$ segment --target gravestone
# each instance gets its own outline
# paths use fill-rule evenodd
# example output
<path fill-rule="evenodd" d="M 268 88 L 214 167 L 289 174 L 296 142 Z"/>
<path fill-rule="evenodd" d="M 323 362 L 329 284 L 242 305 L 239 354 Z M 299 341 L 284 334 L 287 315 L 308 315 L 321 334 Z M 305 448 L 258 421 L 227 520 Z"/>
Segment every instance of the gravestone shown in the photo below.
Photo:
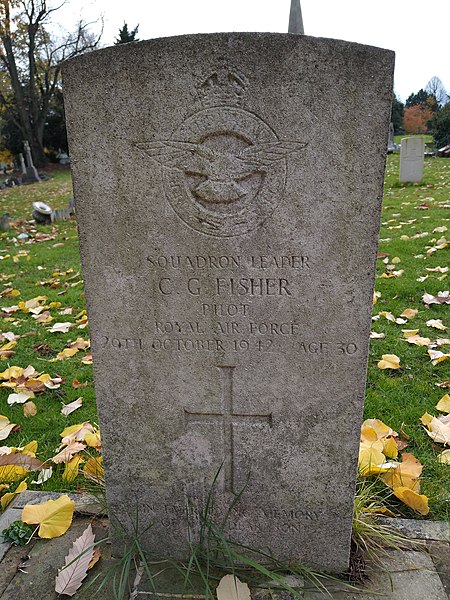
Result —
<path fill-rule="evenodd" d="M 424 138 L 417 135 L 416 137 L 402 138 L 401 142 L 400 159 L 400 182 L 421 182 L 423 177 L 424 157 Z"/>
<path fill-rule="evenodd" d="M 23 155 L 22 153 L 19 153 L 19 157 L 21 168 L 22 176 L 26 176 L 26 167 Z"/>
<path fill-rule="evenodd" d="M 390 154 L 400 149 L 399 145 L 395 143 L 394 134 L 394 126 L 392 122 L 391 122 L 389 126 L 389 135 L 387 153 Z"/>
<path fill-rule="evenodd" d="M 332 571 L 344 571 L 348 566 L 359 437 L 364 396 L 375 259 L 392 90 L 393 52 L 346 42 L 283 34 L 211 34 L 160 39 L 99 50 L 69 61 L 64 68 L 65 101 L 84 274 L 92 340 L 97 398 L 104 453 L 109 513 L 132 531 L 138 514 L 141 530 L 151 526 L 141 541 L 151 557 L 187 558 L 190 539 L 197 540 L 199 522 L 194 509 L 202 510 L 212 489 L 215 519 L 220 523 L 236 497 L 224 534 L 253 548 L 268 548 L 280 559 L 306 563 Z M 192 518 L 186 516 L 187 497 L 192 511 Z"/>
<path fill-rule="evenodd" d="M 40 178 L 36 168 L 33 163 L 30 147 L 28 141 L 24 141 L 24 146 L 26 157 L 26 169 L 22 176 L 21 180 L 23 184 L 27 184 L 36 182 L 40 182 Z"/>

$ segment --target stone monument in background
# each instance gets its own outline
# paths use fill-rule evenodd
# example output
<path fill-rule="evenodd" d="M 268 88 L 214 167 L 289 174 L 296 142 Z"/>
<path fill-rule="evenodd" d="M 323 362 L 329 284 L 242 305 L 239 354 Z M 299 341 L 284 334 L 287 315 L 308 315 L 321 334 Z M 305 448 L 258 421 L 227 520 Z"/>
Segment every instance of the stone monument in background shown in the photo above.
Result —
<path fill-rule="evenodd" d="M 220 522 L 239 493 L 224 530 L 227 537 L 254 548 L 268 548 L 278 558 L 338 572 L 348 567 L 359 437 L 364 397 L 374 274 L 392 90 L 393 52 L 340 41 L 285 34 L 235 33 L 173 37 L 102 49 L 69 61 L 64 68 L 65 103 L 94 360 L 96 390 L 103 443 L 109 513 L 133 530 L 137 514 L 143 531 L 150 526 L 142 541 L 150 557 L 186 558 L 200 520 L 194 518 L 188 533 L 187 500 L 201 512 L 212 489 L 215 519 Z"/>
<path fill-rule="evenodd" d="M 404 183 L 409 182 L 415 182 L 420 183 L 423 177 L 424 157 L 425 144 L 424 143 L 424 138 L 420 136 L 416 136 L 414 137 L 404 138 L 401 140 L 400 161 L 400 182 Z"/>
<path fill-rule="evenodd" d="M 26 168 L 25 172 L 23 172 L 21 180 L 23 184 L 33 183 L 41 181 L 37 170 L 33 163 L 30 146 L 28 141 L 24 141 L 24 147 L 26 158 Z"/>

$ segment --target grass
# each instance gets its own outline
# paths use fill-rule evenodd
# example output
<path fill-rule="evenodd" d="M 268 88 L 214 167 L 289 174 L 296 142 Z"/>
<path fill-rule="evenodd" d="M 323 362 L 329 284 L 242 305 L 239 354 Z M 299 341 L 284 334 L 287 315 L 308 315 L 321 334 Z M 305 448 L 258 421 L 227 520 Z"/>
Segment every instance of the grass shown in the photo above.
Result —
<path fill-rule="evenodd" d="M 442 319 L 449 328 L 448 305 L 425 307 L 421 299 L 424 292 L 435 294 L 449 287 L 449 279 L 439 280 L 441 273 L 427 272 L 425 267 L 448 266 L 448 248 L 427 255 L 427 249 L 445 234 L 433 232 L 434 228 L 449 224 L 448 209 L 449 203 L 450 159 L 426 159 L 424 181 L 420 184 L 398 184 L 399 155 L 388 155 L 380 251 L 401 260 L 395 267 L 404 270 L 402 277 L 382 278 L 386 265 L 378 260 L 376 288 L 382 294 L 373 312 L 388 311 L 398 317 L 405 308 L 418 308 L 420 313 L 409 324 L 400 326 L 381 318 L 372 325 L 375 331 L 385 333 L 385 339 L 372 341 L 369 359 L 368 384 L 365 411 L 366 418 L 380 418 L 396 430 L 404 432 L 410 438 L 409 449 L 424 465 L 422 491 L 430 497 L 431 519 L 450 519 L 450 467 L 437 463 L 436 456 L 444 448 L 433 444 L 418 422 L 425 410 L 437 415 L 433 408 L 445 391 L 434 384 L 450 379 L 448 361 L 433 366 L 424 347 L 410 345 L 402 339 L 401 328 L 419 328 L 421 335 L 432 338 L 449 336 L 448 332 L 431 329 L 425 324 L 428 319 Z M 12 288 L 20 292 L 20 296 L 3 295 L 0 306 L 11 306 L 39 295 L 48 296 L 46 303 L 61 302 L 62 307 L 49 309 L 54 322 L 75 321 L 75 316 L 85 308 L 75 220 L 59 223 L 52 226 L 33 226 L 26 222 L 31 218 L 31 203 L 40 199 L 55 208 L 67 206 L 72 191 L 69 171 L 57 170 L 50 181 L 0 191 L 0 213 L 9 212 L 14 228 L 0 236 L 0 291 Z M 6 402 L 10 390 L 0 387 L 0 412 L 21 427 L 0 444 L 21 446 L 33 440 L 39 441 L 38 458 L 46 460 L 53 456 L 60 441 L 60 433 L 66 426 L 85 421 L 96 422 L 96 414 L 92 367 L 81 362 L 84 351 L 67 360 L 52 362 L 56 355 L 78 337 L 88 338 L 88 330 L 73 328 L 67 333 L 49 333 L 47 325 L 38 324 L 29 313 L 17 312 L 0 320 L 1 331 L 20 335 L 13 357 L 0 361 L 0 372 L 10 365 L 26 366 L 32 364 L 38 371 L 65 377 L 65 382 L 59 389 L 39 394 L 34 400 L 38 410 L 35 417 L 25 418 L 22 405 L 8 406 Z M 63 466 L 57 464 L 54 476 L 41 487 L 30 483 L 28 488 L 64 491 L 84 489 L 86 483 L 80 476 L 70 485 L 61 480 Z M 397 354 L 401 359 L 402 370 L 393 372 L 377 369 L 377 363 L 382 354 Z M 83 407 L 66 418 L 60 412 L 62 403 L 68 403 L 83 396 Z M 75 378 L 88 384 L 86 388 L 76 389 L 71 384 Z M 51 239 L 36 241 L 36 231 L 50 235 Z M 60 315 L 59 310 L 73 306 L 73 315 Z M 413 516 L 408 508 L 397 506 L 406 516 Z M 31 236 L 24 240 L 16 239 L 21 231 Z M 429 277 L 421 283 L 416 280 L 425 274 Z M 49 354 L 41 353 L 47 345 Z M 34 350 L 40 344 L 41 351 Z"/>

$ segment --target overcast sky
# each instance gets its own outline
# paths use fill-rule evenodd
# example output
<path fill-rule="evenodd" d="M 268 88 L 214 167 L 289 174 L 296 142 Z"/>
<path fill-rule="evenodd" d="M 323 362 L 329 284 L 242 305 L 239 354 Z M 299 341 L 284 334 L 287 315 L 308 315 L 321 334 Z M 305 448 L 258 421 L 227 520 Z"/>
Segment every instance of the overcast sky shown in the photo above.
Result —
<path fill-rule="evenodd" d="M 396 51 L 395 90 L 403 102 L 412 93 L 424 88 L 431 77 L 438 76 L 450 94 L 450 63 L 449 42 L 450 0 L 346 0 L 301 0 L 305 34 L 314 36 L 340 39 L 387 48 Z M 112 45 L 119 29 L 126 21 L 130 30 L 139 24 L 138 38 L 143 39 L 193 33 L 240 31 L 256 31 L 287 32 L 289 16 L 290 0 L 68 0 L 67 4 L 54 15 L 53 21 L 58 21 L 68 30 L 80 16 L 86 20 L 94 20 L 102 14 L 105 24 L 102 45 Z"/>

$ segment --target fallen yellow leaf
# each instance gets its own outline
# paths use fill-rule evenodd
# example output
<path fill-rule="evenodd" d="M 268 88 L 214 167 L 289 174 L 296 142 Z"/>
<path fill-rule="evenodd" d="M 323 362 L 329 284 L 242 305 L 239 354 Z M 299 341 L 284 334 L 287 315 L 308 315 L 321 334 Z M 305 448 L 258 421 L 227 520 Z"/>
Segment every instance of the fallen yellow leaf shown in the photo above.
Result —
<path fill-rule="evenodd" d="M 445 394 L 439 401 L 435 408 L 438 410 L 442 412 L 450 413 L 450 396 L 449 394 Z"/>
<path fill-rule="evenodd" d="M 432 363 L 434 366 L 441 362 L 445 361 L 446 360 L 450 357 L 450 354 L 446 354 L 440 351 L 430 350 L 428 350 L 428 355 L 430 356 Z"/>
<path fill-rule="evenodd" d="M 68 404 L 63 406 L 61 410 L 61 414 L 65 416 L 67 416 L 82 406 L 83 401 L 83 397 L 80 397 Z"/>
<path fill-rule="evenodd" d="M 86 478 L 96 481 L 97 483 L 101 483 L 104 477 L 104 470 L 102 464 L 102 456 L 98 457 L 90 457 L 86 463 L 83 469 L 83 473 Z"/>
<path fill-rule="evenodd" d="M 95 431 L 92 425 L 88 421 L 80 424 L 76 424 L 68 427 L 63 430 L 60 435 L 62 438 L 62 444 L 68 444 L 74 441 L 78 441 L 80 442 L 84 441 L 86 433 L 94 433 Z"/>
<path fill-rule="evenodd" d="M 90 352 L 84 356 L 81 360 L 82 363 L 86 365 L 88 365 L 92 364 L 93 361 L 91 352 Z"/>
<path fill-rule="evenodd" d="M 20 451 L 21 454 L 27 455 L 33 457 L 35 457 L 38 445 L 38 443 L 35 439 L 24 446 Z"/>
<path fill-rule="evenodd" d="M 450 414 L 437 417 L 432 417 L 431 421 L 426 424 L 426 428 L 425 430 L 427 433 L 435 442 L 444 444 L 445 445 L 450 445 Z"/>
<path fill-rule="evenodd" d="M 84 438 L 85 443 L 90 447 L 100 450 L 101 446 L 101 442 L 100 433 L 99 431 L 95 431 L 94 433 L 86 433 L 85 437 Z"/>
<path fill-rule="evenodd" d="M 28 470 L 23 467 L 18 466 L 14 465 L 5 465 L 0 467 L 0 482 L 5 483 L 9 483 L 22 480 L 27 474 Z"/>
<path fill-rule="evenodd" d="M 405 338 L 408 343 L 420 346 L 428 346 L 431 342 L 430 338 L 421 337 L 420 335 L 412 335 Z"/>
<path fill-rule="evenodd" d="M 431 319 L 426 322 L 426 324 L 427 326 L 435 328 L 441 330 L 445 330 L 448 328 L 443 324 L 441 319 Z"/>
<path fill-rule="evenodd" d="M 39 524 L 40 526 L 38 533 L 39 537 L 49 539 L 63 535 L 69 528 L 72 522 L 74 510 L 74 502 L 66 495 L 62 495 L 56 500 L 50 500 L 42 504 L 36 505 L 27 505 L 23 508 L 22 515 L 22 522 L 29 524 Z"/>
<path fill-rule="evenodd" d="M 13 366 L 8 368 L 0 374 L 0 379 L 7 380 L 9 380 L 13 378 L 16 379 L 22 376 L 24 371 L 25 370 L 21 367 Z"/>
<path fill-rule="evenodd" d="M 413 336 L 417 335 L 419 333 L 419 329 L 407 330 L 409 329 L 404 329 L 403 331 L 402 329 L 403 335 L 403 337 L 406 339 Z"/>
<path fill-rule="evenodd" d="M 71 483 L 77 477 L 79 470 L 79 466 L 83 459 L 80 455 L 77 454 L 72 457 L 70 461 L 66 463 L 64 472 L 61 479 L 67 483 Z"/>
<path fill-rule="evenodd" d="M 0 415 L 0 440 L 5 440 L 9 435 L 16 425 L 16 424 L 10 422 L 8 418 L 2 415 Z"/>
<path fill-rule="evenodd" d="M 57 354 L 57 359 L 59 360 L 63 360 L 69 358 L 73 356 L 80 351 L 79 350 L 79 349 L 75 347 L 68 347 L 70 348 L 66 348 Z"/>
<path fill-rule="evenodd" d="M 392 435 L 396 435 L 396 433 L 387 425 L 378 419 L 366 419 L 363 423 L 361 429 L 361 440 L 373 441 Z"/>
<path fill-rule="evenodd" d="M 408 319 L 412 319 L 417 315 L 418 311 L 418 309 L 415 309 L 407 308 L 399 315 L 405 317 Z"/>
<path fill-rule="evenodd" d="M 400 367 L 400 358 L 397 356 L 393 354 L 384 354 L 386 355 L 382 355 L 382 360 L 379 361 L 377 365 L 379 369 L 399 369 Z"/>
<path fill-rule="evenodd" d="M 427 496 L 419 494 L 407 487 L 398 487 L 393 490 L 394 495 L 398 498 L 404 503 L 411 508 L 416 512 L 422 515 L 427 515 L 429 512 L 428 500 Z"/>
<path fill-rule="evenodd" d="M 391 458 L 397 458 L 398 454 L 398 448 L 394 438 L 392 437 L 388 437 L 385 441 L 383 448 L 383 453 L 386 457 Z"/>
<path fill-rule="evenodd" d="M 5 493 L 1 498 L 0 501 L 2 509 L 4 511 L 7 507 L 16 496 L 23 491 L 27 489 L 27 483 L 23 480 L 18 486 L 14 492 Z"/>
<path fill-rule="evenodd" d="M 426 412 L 420 419 L 423 425 L 428 426 L 431 422 L 433 418 L 433 416 Z"/>
<path fill-rule="evenodd" d="M 439 463 L 444 464 L 450 465 L 450 449 L 443 451 L 442 453 L 438 455 L 437 459 Z"/>
<path fill-rule="evenodd" d="M 31 401 L 27 401 L 23 406 L 23 412 L 25 417 L 27 418 L 35 416 L 37 413 L 37 408 L 34 402 Z"/>
<path fill-rule="evenodd" d="M 390 464 L 386 464 L 386 460 L 384 454 L 374 446 L 370 447 L 361 446 L 359 453 L 358 462 L 359 475 L 368 477 L 369 476 L 387 472 L 391 468 Z"/>
<path fill-rule="evenodd" d="M 62 463 L 68 463 L 72 458 L 72 456 L 80 451 L 85 449 L 85 444 L 79 442 L 73 441 L 75 442 L 70 442 L 67 446 L 51 459 L 55 464 Z"/>
<path fill-rule="evenodd" d="M 403 453 L 401 463 L 396 463 L 394 468 L 391 469 L 380 477 L 383 481 L 383 482 L 394 490 L 398 487 L 406 487 L 415 491 L 420 492 L 420 484 L 419 479 L 423 469 L 423 467 L 419 460 L 409 453 Z"/>
<path fill-rule="evenodd" d="M 393 314 L 391 312 L 383 311 L 382 311 L 378 314 L 381 316 L 385 317 L 388 321 L 395 322 L 395 318 Z"/>

